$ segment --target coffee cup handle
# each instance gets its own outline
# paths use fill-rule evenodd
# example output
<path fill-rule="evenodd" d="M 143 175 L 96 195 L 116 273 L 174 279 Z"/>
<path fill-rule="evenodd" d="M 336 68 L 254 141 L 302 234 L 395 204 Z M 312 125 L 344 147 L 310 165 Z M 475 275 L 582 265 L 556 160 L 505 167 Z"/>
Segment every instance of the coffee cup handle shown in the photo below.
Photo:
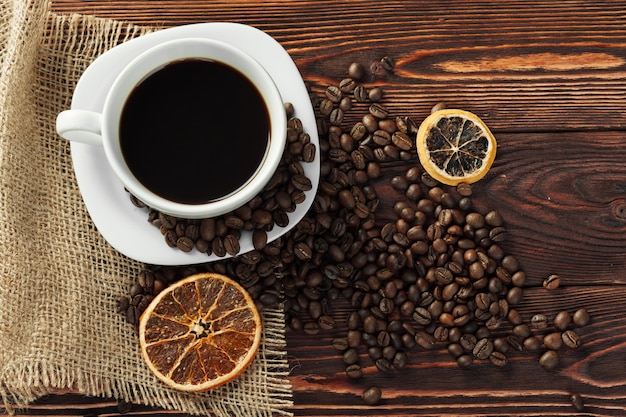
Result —
<path fill-rule="evenodd" d="M 76 142 L 92 145 L 98 145 L 102 146 L 102 114 L 94 111 L 72 109 L 74 110 L 65 110 L 58 114 L 56 121 L 56 129 L 58 134 L 65 139 Z"/>

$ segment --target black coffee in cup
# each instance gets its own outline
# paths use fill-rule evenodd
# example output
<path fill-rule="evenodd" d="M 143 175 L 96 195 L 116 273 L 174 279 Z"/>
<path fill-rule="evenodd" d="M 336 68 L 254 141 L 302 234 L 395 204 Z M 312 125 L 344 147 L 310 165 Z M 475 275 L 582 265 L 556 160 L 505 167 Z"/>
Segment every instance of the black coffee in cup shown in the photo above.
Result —
<path fill-rule="evenodd" d="M 237 190 L 255 174 L 267 150 L 270 133 L 270 120 L 266 105 L 259 91 L 245 75 L 230 66 L 214 61 L 199 59 L 186 59 L 170 63 L 147 77 L 133 89 L 124 106 L 119 130 L 121 150 L 127 165 L 136 178 L 149 190 L 171 201 L 187 204 L 202 204 L 219 199 Z"/>

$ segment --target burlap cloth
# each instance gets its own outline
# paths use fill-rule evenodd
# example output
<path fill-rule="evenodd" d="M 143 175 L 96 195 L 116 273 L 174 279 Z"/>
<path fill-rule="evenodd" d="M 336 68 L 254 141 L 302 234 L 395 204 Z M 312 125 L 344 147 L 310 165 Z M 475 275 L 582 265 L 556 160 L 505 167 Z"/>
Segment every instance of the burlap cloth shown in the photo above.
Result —
<path fill-rule="evenodd" d="M 74 87 L 81 74 L 94 59 L 109 48 L 151 30 L 119 22 L 78 15 L 64 16 L 51 13 L 45 0 L 0 0 L 0 394 L 9 413 L 57 389 L 69 389 L 89 395 L 104 396 L 197 414 L 224 416 L 265 416 L 287 413 L 292 401 L 284 339 L 284 317 L 278 309 L 264 312 L 264 337 L 258 356 L 246 373 L 228 385 L 205 394 L 189 395 L 168 389 L 154 378 L 141 359 L 136 332 L 116 310 L 116 299 L 127 294 L 143 265 L 123 256 L 106 243 L 91 221 L 81 198 L 74 175 L 69 145 L 55 134 L 55 117 L 61 110 L 69 108 Z"/>

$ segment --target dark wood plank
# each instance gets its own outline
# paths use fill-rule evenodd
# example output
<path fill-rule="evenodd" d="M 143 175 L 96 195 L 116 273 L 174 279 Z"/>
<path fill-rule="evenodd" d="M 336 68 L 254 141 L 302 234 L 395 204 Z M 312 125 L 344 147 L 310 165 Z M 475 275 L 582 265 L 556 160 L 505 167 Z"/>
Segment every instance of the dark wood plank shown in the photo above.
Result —
<path fill-rule="evenodd" d="M 60 13 L 76 12 L 164 27 L 200 22 L 225 20 L 255 25 L 273 35 L 289 51 L 312 90 L 318 93 L 345 76 L 348 64 L 354 60 L 368 65 L 386 55 L 398 60 L 394 73 L 368 82 L 385 88 L 385 103 L 395 115 L 408 115 L 418 121 L 425 117 L 432 105 L 440 101 L 478 113 L 499 139 L 498 156 L 488 176 L 474 187 L 474 204 L 481 212 L 497 208 L 505 218 L 508 234 L 504 249 L 518 258 L 528 276 L 524 302 L 517 307 L 526 319 L 539 311 L 553 317 L 559 311 L 588 307 L 593 323 L 580 330 L 584 345 L 577 350 L 563 350 L 559 369 L 544 371 L 537 363 L 538 352 L 519 352 L 504 369 L 480 362 L 460 370 L 443 346 L 411 352 L 409 368 L 388 375 L 377 372 L 361 351 L 362 363 L 367 366 L 365 379 L 355 382 L 345 376 L 341 359 L 329 341 L 346 332 L 347 302 L 341 300 L 335 308 L 336 328 L 313 336 L 287 331 L 296 416 L 415 415 L 459 416 L 508 415 L 530 416 L 575 415 L 569 396 L 578 392 L 584 399 L 585 411 L 577 415 L 626 416 L 626 316 L 626 164 L 625 128 L 626 124 L 626 6 L 620 2 L 540 1 L 479 2 L 473 1 L 422 2 L 418 1 L 256 2 L 53 0 L 53 10 Z M 117 402 L 61 392 L 38 401 L 18 415 L 117 415 Z M 393 220 L 391 207 L 397 196 L 388 181 L 413 163 L 383 163 L 383 176 L 374 184 L 383 201 L 379 220 Z M 370 383 L 383 387 L 383 401 L 377 407 L 365 407 L 359 396 Z M 541 280 L 551 272 L 563 276 L 563 287 L 552 293 L 541 288 Z M 128 416 L 181 414 L 134 405 Z M 346 124 L 361 116 L 358 109 L 347 116 Z"/>
<path fill-rule="evenodd" d="M 621 364 L 626 357 L 625 321 L 622 312 L 626 302 L 626 293 L 609 288 L 589 289 L 574 286 L 551 293 L 542 288 L 527 289 L 525 301 L 517 307 L 525 318 L 540 312 L 552 317 L 560 310 L 573 311 L 582 305 L 589 306 L 594 322 L 580 330 L 584 344 L 577 350 L 563 350 L 559 370 L 547 372 L 538 365 L 538 352 L 512 353 L 510 362 L 505 368 L 499 368 L 487 363 L 476 363 L 465 369 L 458 368 L 442 343 L 432 350 L 418 350 L 411 353 L 409 367 L 389 375 L 382 374 L 376 370 L 368 358 L 362 357 L 362 365 L 367 367 L 365 381 L 352 382 L 339 370 L 343 365 L 339 355 L 329 346 L 332 338 L 345 333 L 345 327 L 319 337 L 300 335 L 290 338 L 289 352 L 293 357 L 294 371 L 291 379 L 294 386 L 297 415 L 381 415 L 386 414 L 403 416 L 420 415 L 460 416 L 503 415 L 543 416 L 550 415 L 568 415 L 574 411 L 569 396 L 577 391 L 585 397 L 586 412 L 595 415 L 619 416 L 626 414 L 626 399 L 623 394 L 626 381 Z M 384 401 L 373 410 L 364 408 L 359 397 L 363 389 L 372 383 L 383 387 Z M 607 327 L 613 328 L 615 333 L 607 334 Z M 313 357 L 308 354 L 313 347 L 316 353 Z"/>
<path fill-rule="evenodd" d="M 175 25 L 222 20 L 239 22 L 259 27 L 275 37 L 290 52 L 307 80 L 316 85 L 325 85 L 344 75 L 347 61 L 355 60 L 368 63 L 388 54 L 399 61 L 395 74 L 383 81 L 395 109 L 404 114 L 423 115 L 435 101 L 445 101 L 460 107 L 469 109 L 486 118 L 493 129 L 508 131 L 557 131 L 577 129 L 623 130 L 626 126 L 626 103 L 624 99 L 626 59 L 623 44 L 626 39 L 626 20 L 621 3 L 608 1 L 581 3 L 577 1 L 543 2 L 510 1 L 493 3 L 454 1 L 444 3 L 392 1 L 371 2 L 365 1 L 326 2 L 322 8 L 318 2 L 225 2 L 221 3 L 154 1 L 150 2 L 57 0 L 52 4 L 56 12 L 75 11 L 142 24 Z"/>

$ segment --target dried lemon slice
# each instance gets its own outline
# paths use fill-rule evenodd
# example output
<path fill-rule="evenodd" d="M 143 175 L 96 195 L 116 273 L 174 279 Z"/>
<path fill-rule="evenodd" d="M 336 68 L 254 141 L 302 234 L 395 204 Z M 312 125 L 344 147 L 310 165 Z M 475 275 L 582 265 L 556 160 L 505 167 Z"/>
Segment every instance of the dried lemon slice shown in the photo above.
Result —
<path fill-rule="evenodd" d="M 244 371 L 254 359 L 260 343 L 262 328 L 261 319 L 253 300 L 241 286 L 226 276 L 214 273 L 200 273 L 178 281 L 157 295 L 141 316 L 139 330 L 141 352 L 149 368 L 159 379 L 172 388 L 189 392 L 199 392 L 209 390 L 232 380 Z"/>
<path fill-rule="evenodd" d="M 433 112 L 425 119 L 420 126 L 417 134 L 416 143 L 420 162 L 426 171 L 436 180 L 449 185 L 456 185 L 462 182 L 473 183 L 484 177 L 495 159 L 497 146 L 495 138 L 486 125 L 480 118 L 471 112 L 455 109 L 444 109 Z"/>

